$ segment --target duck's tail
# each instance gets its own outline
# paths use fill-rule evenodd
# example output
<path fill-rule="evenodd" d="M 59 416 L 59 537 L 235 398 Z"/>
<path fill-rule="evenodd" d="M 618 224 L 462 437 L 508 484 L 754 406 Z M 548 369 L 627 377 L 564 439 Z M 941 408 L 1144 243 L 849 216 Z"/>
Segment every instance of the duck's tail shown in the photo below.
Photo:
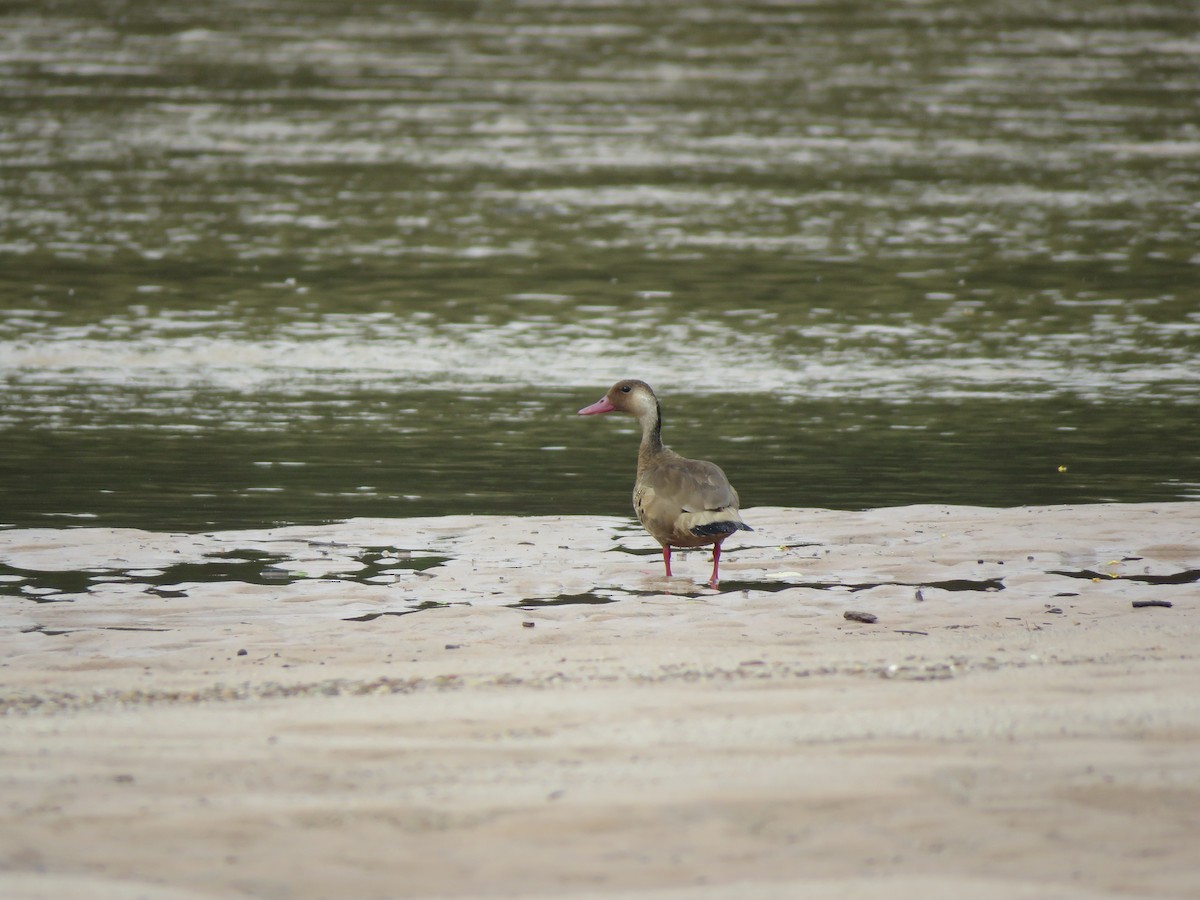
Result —
<path fill-rule="evenodd" d="M 723 520 L 696 526 L 690 529 L 693 534 L 704 537 L 710 536 L 714 537 L 727 536 L 739 530 L 754 531 L 751 527 L 740 521 L 734 520 Z"/>

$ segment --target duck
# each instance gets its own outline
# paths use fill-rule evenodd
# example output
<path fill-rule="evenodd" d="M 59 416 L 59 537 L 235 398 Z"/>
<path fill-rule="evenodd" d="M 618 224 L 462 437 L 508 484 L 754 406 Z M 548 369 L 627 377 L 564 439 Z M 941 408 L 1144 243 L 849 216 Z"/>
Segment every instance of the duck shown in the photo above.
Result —
<path fill-rule="evenodd" d="M 711 461 L 685 458 L 662 443 L 662 404 L 649 384 L 635 378 L 615 383 L 600 400 L 579 410 L 577 414 L 588 416 L 617 412 L 633 416 L 640 425 L 641 435 L 633 497 L 634 510 L 641 525 L 661 545 L 666 576 L 671 578 L 671 548 L 692 548 L 712 545 L 712 573 L 707 585 L 718 589 L 721 544 L 739 530 L 754 531 L 742 520 L 739 509 L 739 496 L 720 467 Z"/>

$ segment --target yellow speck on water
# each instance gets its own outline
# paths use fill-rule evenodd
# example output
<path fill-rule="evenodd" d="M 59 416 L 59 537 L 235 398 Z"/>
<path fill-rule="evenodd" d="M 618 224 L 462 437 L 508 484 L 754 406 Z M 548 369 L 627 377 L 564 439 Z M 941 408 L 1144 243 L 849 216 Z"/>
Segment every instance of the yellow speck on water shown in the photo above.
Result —
<path fill-rule="evenodd" d="M 1060 473 L 1066 473 L 1068 470 L 1068 466 L 1064 464 L 1057 467 L 1057 471 Z"/>

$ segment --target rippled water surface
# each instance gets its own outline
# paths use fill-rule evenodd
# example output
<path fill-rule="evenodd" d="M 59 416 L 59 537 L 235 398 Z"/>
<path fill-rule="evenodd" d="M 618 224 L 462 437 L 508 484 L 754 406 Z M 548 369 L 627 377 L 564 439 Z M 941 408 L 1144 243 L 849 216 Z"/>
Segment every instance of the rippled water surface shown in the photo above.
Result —
<path fill-rule="evenodd" d="M 1190 4 L 1094 2 L 521 2 L 116 4 L 66 1 L 0 7 L 0 523 L 19 525 L 115 524 L 182 529 L 441 513 L 626 513 L 636 442 L 631 423 L 573 416 L 620 377 L 644 377 L 663 395 L 668 440 L 684 453 L 717 459 L 737 484 L 745 505 L 864 507 L 919 502 L 992 504 L 1197 499 L 1200 489 L 1200 21 Z"/>

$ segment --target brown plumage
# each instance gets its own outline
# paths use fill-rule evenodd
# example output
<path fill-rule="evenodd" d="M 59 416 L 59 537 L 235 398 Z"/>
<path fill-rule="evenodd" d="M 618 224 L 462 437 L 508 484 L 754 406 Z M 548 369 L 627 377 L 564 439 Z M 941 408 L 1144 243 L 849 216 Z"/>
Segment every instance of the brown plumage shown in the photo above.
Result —
<path fill-rule="evenodd" d="M 740 519 L 738 495 L 720 468 L 712 462 L 685 458 L 664 445 L 661 438 L 661 406 L 650 385 L 638 380 L 625 380 L 614 385 L 601 400 L 578 411 L 581 416 L 620 412 L 634 416 L 640 424 L 642 433 L 633 498 L 634 509 L 641 524 L 662 545 L 666 576 L 671 576 L 671 548 L 713 545 L 713 569 L 708 585 L 717 588 L 721 542 L 738 530 L 753 530 Z"/>

